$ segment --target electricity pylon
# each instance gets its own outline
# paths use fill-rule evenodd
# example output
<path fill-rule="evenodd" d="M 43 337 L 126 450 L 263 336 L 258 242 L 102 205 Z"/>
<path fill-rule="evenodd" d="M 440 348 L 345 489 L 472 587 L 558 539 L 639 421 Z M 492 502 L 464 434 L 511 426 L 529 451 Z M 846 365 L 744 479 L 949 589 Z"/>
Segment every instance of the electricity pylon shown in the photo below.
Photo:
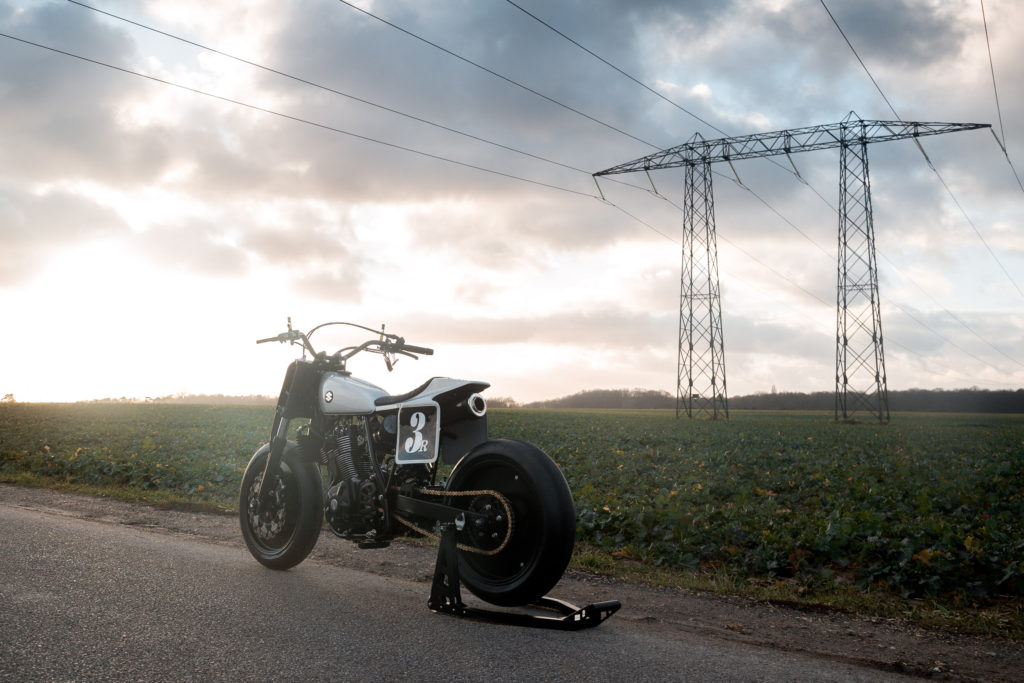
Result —
<path fill-rule="evenodd" d="M 852 420 L 857 411 L 870 411 L 879 422 L 888 422 L 889 414 L 867 152 L 867 144 L 991 127 L 987 124 L 862 120 L 852 112 L 838 123 L 706 141 L 696 135 L 688 142 L 593 174 L 597 176 L 685 167 L 684 237 L 681 281 L 677 397 L 677 418 L 684 406 L 688 416 L 728 417 L 714 216 L 714 205 L 710 167 L 713 163 L 774 156 L 840 147 L 840 194 L 837 284 L 836 379 L 835 420 Z"/>
<path fill-rule="evenodd" d="M 728 413 L 716 240 L 711 163 L 686 165 L 686 189 L 684 201 L 684 226 L 680 291 L 679 346 L 677 368 L 676 417 L 684 410 L 689 417 L 697 415 L 728 419 Z"/>

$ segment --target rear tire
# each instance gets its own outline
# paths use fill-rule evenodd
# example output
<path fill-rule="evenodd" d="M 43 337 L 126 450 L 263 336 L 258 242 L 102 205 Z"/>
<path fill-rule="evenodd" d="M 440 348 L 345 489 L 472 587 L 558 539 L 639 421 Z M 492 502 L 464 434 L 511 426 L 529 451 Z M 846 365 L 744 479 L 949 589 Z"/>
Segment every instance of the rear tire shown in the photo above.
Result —
<path fill-rule="evenodd" d="M 257 450 L 251 459 L 243 476 L 239 500 L 239 515 L 242 535 L 249 550 L 256 560 L 270 568 L 282 570 L 291 568 L 304 560 L 312 550 L 318 540 L 323 518 L 323 497 L 320 473 L 316 464 L 303 457 L 296 443 L 289 442 L 286 446 L 278 472 L 269 474 L 272 480 L 267 483 L 274 488 L 274 502 L 262 516 L 258 512 L 258 494 L 270 448 L 266 445 Z"/>
<path fill-rule="evenodd" d="M 576 520 L 572 495 L 562 473 L 551 459 L 534 445 L 518 440 L 501 439 L 485 442 L 463 457 L 452 471 L 447 487 L 449 491 L 494 490 L 504 496 L 512 510 L 513 531 L 506 546 L 499 553 L 490 556 L 459 549 L 461 581 L 474 595 L 494 605 L 513 606 L 529 604 L 544 596 L 560 579 L 569 561 L 574 543 Z M 504 507 L 494 496 L 484 494 L 479 496 L 453 497 L 451 504 L 491 516 L 480 526 L 468 524 L 458 535 L 459 543 L 484 550 L 496 549 L 507 535 L 508 521 L 504 519 Z"/>

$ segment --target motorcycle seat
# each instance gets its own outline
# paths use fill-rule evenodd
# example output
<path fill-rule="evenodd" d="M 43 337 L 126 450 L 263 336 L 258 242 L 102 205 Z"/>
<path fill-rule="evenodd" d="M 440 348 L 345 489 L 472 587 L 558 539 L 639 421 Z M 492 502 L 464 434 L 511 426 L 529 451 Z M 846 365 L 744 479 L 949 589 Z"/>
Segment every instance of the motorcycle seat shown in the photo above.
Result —
<path fill-rule="evenodd" d="M 379 407 L 405 402 L 426 390 L 434 380 L 439 379 L 435 377 L 428 380 L 417 388 L 403 394 L 382 396 L 375 399 L 374 404 Z"/>

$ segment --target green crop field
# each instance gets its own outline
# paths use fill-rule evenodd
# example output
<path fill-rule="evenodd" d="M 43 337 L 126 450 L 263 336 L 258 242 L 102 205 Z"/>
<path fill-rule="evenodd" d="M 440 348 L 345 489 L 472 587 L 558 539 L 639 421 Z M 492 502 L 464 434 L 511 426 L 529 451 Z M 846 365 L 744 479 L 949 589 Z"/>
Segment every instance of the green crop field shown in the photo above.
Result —
<path fill-rule="evenodd" d="M 671 413 L 655 411 L 492 410 L 489 416 L 491 435 L 522 438 L 538 444 L 560 465 L 573 491 L 577 508 L 578 538 L 587 546 L 611 555 L 682 570 L 726 573 L 741 580 L 788 580 L 810 588 L 841 585 L 952 604 L 980 603 L 1006 597 L 1019 602 L 1024 586 L 1024 416 L 899 414 L 890 425 L 834 424 L 826 414 L 736 413 L 726 422 L 677 421 Z M 0 480 L 13 483 L 116 488 L 129 496 L 163 494 L 163 499 L 233 507 L 244 466 L 253 450 L 266 440 L 273 409 L 265 406 L 204 406 L 141 404 L 83 404 L 61 405 L 4 404 L 0 406 Z"/>

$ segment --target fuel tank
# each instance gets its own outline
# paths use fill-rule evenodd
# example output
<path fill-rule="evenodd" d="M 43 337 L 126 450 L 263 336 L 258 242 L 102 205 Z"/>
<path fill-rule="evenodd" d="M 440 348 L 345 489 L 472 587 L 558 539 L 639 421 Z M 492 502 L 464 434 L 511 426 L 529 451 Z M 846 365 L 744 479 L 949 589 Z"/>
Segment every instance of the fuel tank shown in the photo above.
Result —
<path fill-rule="evenodd" d="M 366 415 L 374 412 L 376 399 L 388 395 L 385 390 L 373 384 L 348 375 L 335 372 L 328 372 L 322 377 L 319 395 L 319 404 L 322 414 L 345 414 Z"/>

